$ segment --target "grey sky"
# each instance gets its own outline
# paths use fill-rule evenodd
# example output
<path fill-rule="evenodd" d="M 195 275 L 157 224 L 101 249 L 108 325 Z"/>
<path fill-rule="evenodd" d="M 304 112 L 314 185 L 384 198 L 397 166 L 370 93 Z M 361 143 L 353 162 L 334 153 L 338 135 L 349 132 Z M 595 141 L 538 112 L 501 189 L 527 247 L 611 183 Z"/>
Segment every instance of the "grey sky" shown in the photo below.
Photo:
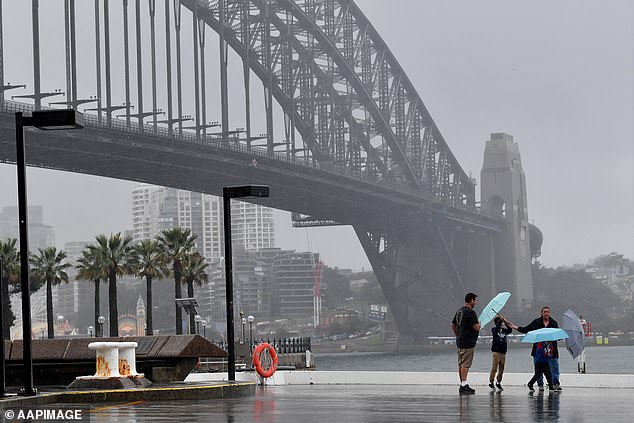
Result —
<path fill-rule="evenodd" d="M 553 266 L 584 262 L 597 255 L 616 250 L 634 259 L 634 5 L 630 0 L 537 2 L 410 0 L 387 1 L 356 0 L 386 42 L 407 73 L 461 165 L 479 179 L 485 141 L 491 132 L 506 132 L 514 136 L 520 147 L 527 180 L 529 217 L 544 233 L 542 263 Z M 130 191 L 136 184 L 67 173 L 29 169 L 29 204 L 45 206 L 45 222 L 55 227 L 58 245 L 71 240 L 92 239 L 95 234 L 122 230 L 131 227 Z M 306 250 L 308 238 L 314 251 L 318 249 L 327 265 L 357 268 L 369 265 L 351 228 L 291 229 L 288 214 L 278 213 L 278 247 Z M 15 204 L 15 166 L 0 165 L 0 206 Z M 18 60 L 19 54 L 13 52 L 13 63 L 6 63 L 6 81 L 20 84 L 31 71 L 30 59 Z M 5 5 L 5 46 L 9 50 L 13 22 L 7 22 L 11 6 Z M 210 75 L 217 67 L 215 54 L 206 56 Z M 45 23 L 47 14 L 39 17 Z"/>

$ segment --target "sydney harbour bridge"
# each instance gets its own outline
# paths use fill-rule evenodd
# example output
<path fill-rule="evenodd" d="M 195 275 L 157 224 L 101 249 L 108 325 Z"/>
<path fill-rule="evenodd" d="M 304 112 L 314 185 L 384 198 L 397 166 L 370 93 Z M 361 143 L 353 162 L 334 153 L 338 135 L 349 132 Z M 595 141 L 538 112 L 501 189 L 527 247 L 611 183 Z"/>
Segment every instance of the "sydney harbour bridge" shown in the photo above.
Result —
<path fill-rule="evenodd" d="M 220 195 L 224 186 L 248 183 L 269 184 L 272 195 L 258 203 L 293 212 L 294 226 L 351 225 L 366 252 L 402 337 L 413 340 L 446 326 L 466 291 L 478 292 L 484 300 L 496 291 L 512 290 L 515 310 L 532 305 L 531 257 L 538 253 L 543 238 L 538 229 L 528 223 L 524 176 L 516 144 L 505 134 L 493 134 L 487 144 L 481 187 L 481 203 L 476 202 L 475 182 L 462 169 L 419 95 L 383 39 L 353 0 L 64 0 L 22 2 L 22 15 L 2 5 L 2 22 L 27 17 L 19 34 L 0 29 L 0 83 L 3 104 L 0 116 L 0 161 L 16 162 L 14 114 L 51 107 L 79 109 L 84 115 L 83 131 L 29 131 L 26 135 L 27 165 L 155 184 Z M 5 82 L 9 48 L 21 48 L 20 81 Z M 60 54 L 47 53 L 53 43 Z"/>

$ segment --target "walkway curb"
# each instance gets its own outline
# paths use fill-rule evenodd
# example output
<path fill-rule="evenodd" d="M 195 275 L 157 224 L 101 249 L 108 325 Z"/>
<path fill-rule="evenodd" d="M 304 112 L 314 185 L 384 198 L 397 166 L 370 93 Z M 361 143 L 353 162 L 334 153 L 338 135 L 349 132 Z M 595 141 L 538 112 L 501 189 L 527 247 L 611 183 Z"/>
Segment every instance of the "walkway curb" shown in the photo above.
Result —
<path fill-rule="evenodd" d="M 272 377 L 267 380 L 267 385 L 382 385 L 459 385 L 457 372 L 422 372 L 348 371 L 277 371 Z M 627 388 L 634 389 L 634 374 L 579 374 L 567 373 L 560 376 L 563 388 Z M 532 378 L 533 373 L 505 373 L 502 382 L 502 386 L 524 386 Z M 226 373 L 212 373 L 208 374 L 190 374 L 185 381 L 191 382 L 206 383 L 226 380 Z M 475 387 L 488 385 L 489 372 L 470 372 L 468 378 L 469 385 Z M 256 381 L 257 377 L 254 372 L 241 372 L 236 374 L 237 379 L 241 381 Z"/>
<path fill-rule="evenodd" d="M 94 403 L 149 401 L 164 401 L 233 398 L 255 395 L 255 382 L 226 382 L 201 385 L 193 385 L 165 386 L 131 389 L 107 390 L 72 391 L 45 393 L 32 397 L 13 397 L 0 400 L 0 409 L 37 406 L 41 405 L 71 403 L 81 404 Z"/>

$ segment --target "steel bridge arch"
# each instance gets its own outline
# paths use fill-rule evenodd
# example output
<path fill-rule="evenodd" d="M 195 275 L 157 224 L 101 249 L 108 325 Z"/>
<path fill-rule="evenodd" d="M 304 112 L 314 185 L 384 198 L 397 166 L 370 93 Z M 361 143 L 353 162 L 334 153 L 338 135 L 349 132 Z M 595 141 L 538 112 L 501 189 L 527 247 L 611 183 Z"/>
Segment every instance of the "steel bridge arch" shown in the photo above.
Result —
<path fill-rule="evenodd" d="M 223 31 L 226 41 L 243 60 L 248 57 L 249 67 L 265 85 L 269 81 L 274 97 L 292 122 L 290 133 L 296 126 L 305 145 L 320 165 L 338 167 L 344 162 L 353 172 L 371 177 L 377 182 L 400 180 L 425 196 L 460 207 L 471 206 L 475 201 L 475 187 L 458 163 L 414 88 L 391 52 L 359 8 L 350 0 L 301 1 L 281 0 L 270 2 L 266 0 L 227 0 L 208 3 L 195 0 L 180 0 L 181 4 L 193 12 L 217 33 Z M 337 122 L 331 126 L 341 125 L 341 117 L 348 126 L 349 138 L 345 139 L 345 127 L 328 128 L 325 119 Z M 308 87 L 297 86 L 303 83 L 300 73 L 309 71 L 311 81 Z M 387 139 L 386 145 L 374 146 L 371 140 L 377 136 Z M 266 49 L 273 31 L 275 47 Z M 292 145 L 286 149 L 292 154 L 302 150 Z M 368 61 L 374 58 L 373 71 L 368 74 Z M 354 69 L 354 63 L 366 61 L 361 70 Z M 359 29 L 351 47 L 352 28 Z M 227 16 L 222 31 L 221 16 Z M 363 163 L 361 145 L 368 163 Z M 348 33 L 340 43 L 342 31 Z M 252 10 L 258 11 L 258 15 L 251 15 Z M 339 12 L 336 21 L 334 17 L 338 8 Z M 326 100 L 317 100 L 324 95 Z"/>
<path fill-rule="evenodd" d="M 293 108 L 294 99 L 285 93 L 282 87 L 278 84 L 273 84 L 272 89 L 273 94 L 285 113 L 294 117 L 298 130 L 302 136 L 303 141 L 309 146 L 315 160 L 323 166 L 328 162 L 329 158 L 327 154 L 319 143 L 315 141 L 315 134 L 314 127 L 302 115 L 301 111 Z M 383 165 L 379 153 L 370 145 L 363 142 L 364 138 L 363 131 L 351 115 L 347 113 L 345 117 L 350 127 L 352 134 L 360 145 L 365 144 L 367 155 L 379 166 Z M 311 55 L 298 43 L 293 43 L 297 53 L 302 60 L 304 68 L 309 69 L 321 87 L 327 84 L 327 76 L 315 63 L 310 61 Z M 258 61 L 253 54 L 249 54 L 249 66 L 264 84 L 270 75 L 265 66 L 264 60 Z M 225 32 L 227 43 L 244 59 L 246 50 L 244 42 L 235 31 Z M 221 23 L 212 8 L 203 11 L 201 19 L 219 34 L 221 30 Z M 197 0 L 181 0 L 182 5 L 193 11 L 196 6 Z M 280 33 L 287 31 L 281 20 L 274 18 L 273 22 Z M 339 105 L 343 100 L 338 95 L 331 100 Z M 234 2 L 237 6 L 242 6 L 252 0 Z M 361 168 L 357 168 L 358 173 L 363 173 Z M 329 95 L 325 89 L 323 94 Z M 341 167 L 334 163 L 333 167 Z"/>

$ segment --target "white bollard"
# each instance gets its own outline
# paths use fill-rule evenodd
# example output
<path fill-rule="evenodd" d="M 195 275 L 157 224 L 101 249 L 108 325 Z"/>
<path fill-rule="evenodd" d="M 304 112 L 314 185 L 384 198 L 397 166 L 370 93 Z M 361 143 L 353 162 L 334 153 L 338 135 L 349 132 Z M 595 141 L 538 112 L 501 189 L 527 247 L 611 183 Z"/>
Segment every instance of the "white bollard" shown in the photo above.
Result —
<path fill-rule="evenodd" d="M 118 361 L 119 373 L 123 376 L 139 376 L 143 377 L 145 375 L 137 373 L 136 367 L 135 354 L 135 350 L 139 345 L 135 342 L 117 342 L 119 354 Z"/>
<path fill-rule="evenodd" d="M 96 351 L 96 372 L 94 377 L 121 377 L 119 370 L 119 354 L 118 343 L 112 342 L 93 342 L 88 345 L 89 349 Z"/>

